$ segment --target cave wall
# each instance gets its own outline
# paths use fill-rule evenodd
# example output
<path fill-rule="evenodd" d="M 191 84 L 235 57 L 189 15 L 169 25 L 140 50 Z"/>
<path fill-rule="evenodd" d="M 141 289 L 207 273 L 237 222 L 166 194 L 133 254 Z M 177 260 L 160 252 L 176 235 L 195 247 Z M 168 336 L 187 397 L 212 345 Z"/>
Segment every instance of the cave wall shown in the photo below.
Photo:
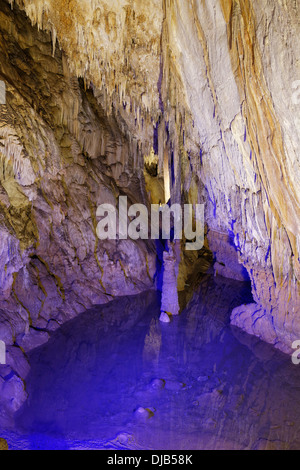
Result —
<path fill-rule="evenodd" d="M 98 243 L 95 232 L 95 211 L 100 202 L 114 202 L 120 194 L 127 195 L 131 202 L 146 202 L 155 197 L 176 202 L 205 203 L 205 217 L 208 243 L 215 256 L 215 274 L 241 280 L 250 279 L 255 303 L 233 310 L 232 323 L 289 353 L 292 342 L 300 337 L 299 246 L 299 134 L 298 101 L 295 97 L 295 84 L 300 75 L 300 48 L 298 43 L 300 8 L 296 1 L 210 0 L 121 0 L 115 1 L 1 0 L 0 78 L 7 84 L 7 107 L 1 107 L 0 231 L 1 328 L 3 339 L 16 351 L 30 349 L 46 340 L 49 331 L 93 304 L 106 302 L 116 295 L 138 292 L 153 286 L 155 270 L 155 249 L 151 243 L 117 242 Z M 157 180 L 145 181 L 144 158 L 158 163 Z"/>
<path fill-rule="evenodd" d="M 299 127 L 293 85 L 299 75 L 299 46 L 294 42 L 299 32 L 299 6 L 294 2 L 255 2 L 245 1 L 223 2 L 169 2 L 168 26 L 169 41 L 188 105 L 194 117 L 199 136 L 201 166 L 199 170 L 200 178 L 205 186 L 207 207 L 206 220 L 210 230 L 211 246 L 219 262 L 217 269 L 220 273 L 238 279 L 245 274 L 237 269 L 225 240 L 234 246 L 238 259 L 246 269 L 251 280 L 255 304 L 235 310 L 232 316 L 232 323 L 288 352 L 294 340 L 299 337 L 299 172 Z M 199 159 L 197 155 L 192 161 L 196 169 Z"/>
<path fill-rule="evenodd" d="M 211 231 L 212 244 L 220 260 L 226 264 L 227 256 L 222 247 L 224 236 L 229 235 L 234 244 L 240 261 L 246 269 L 252 282 L 253 296 L 256 304 L 234 310 L 232 317 L 232 323 L 288 352 L 291 348 L 292 342 L 299 337 L 299 315 L 300 311 L 299 290 L 299 184 L 299 133 L 297 111 L 293 97 L 292 85 L 299 74 L 299 46 L 294 42 L 299 33 L 299 6 L 294 2 L 252 2 L 248 1 L 220 2 L 178 2 L 169 4 L 178 20 L 169 25 L 172 36 L 171 44 L 175 44 L 176 61 L 180 66 L 182 78 L 200 137 L 203 155 L 200 174 L 207 191 L 208 203 L 207 222 Z M 221 237 L 220 249 L 218 254 L 218 241 Z M 182 25 L 189 26 L 183 30 Z"/>
<path fill-rule="evenodd" d="M 64 53 L 57 47 L 54 52 L 51 34 L 37 29 L 17 6 L 13 9 L 5 2 L 0 2 L 0 76 L 6 85 L 6 105 L 1 105 L 0 130 L 0 334 L 7 348 L 6 366 L 0 366 L 0 410 L 16 411 L 27 396 L 23 381 L 29 369 L 26 353 L 47 341 L 50 333 L 62 324 L 95 304 L 107 303 L 117 296 L 131 295 L 153 288 L 156 269 L 155 244 L 129 240 L 100 241 L 96 234 L 97 221 L 96 211 L 99 204 L 110 203 L 116 206 L 119 195 L 127 196 L 129 204 L 148 201 L 143 181 L 143 158 L 136 139 L 130 140 L 121 121 L 112 108 L 108 114 L 101 94 L 95 97 L 91 88 L 86 87 L 84 81 L 71 73 Z"/>

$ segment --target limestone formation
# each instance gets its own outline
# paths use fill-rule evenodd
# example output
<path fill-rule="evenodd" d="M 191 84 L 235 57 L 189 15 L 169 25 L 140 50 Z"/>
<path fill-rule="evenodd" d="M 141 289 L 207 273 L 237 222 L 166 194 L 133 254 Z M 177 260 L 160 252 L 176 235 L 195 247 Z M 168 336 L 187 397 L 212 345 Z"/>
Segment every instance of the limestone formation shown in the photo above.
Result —
<path fill-rule="evenodd" d="M 162 311 L 159 318 L 160 322 L 165 323 L 167 324 L 171 322 L 172 318 L 172 314 L 168 313 L 164 311 Z"/>

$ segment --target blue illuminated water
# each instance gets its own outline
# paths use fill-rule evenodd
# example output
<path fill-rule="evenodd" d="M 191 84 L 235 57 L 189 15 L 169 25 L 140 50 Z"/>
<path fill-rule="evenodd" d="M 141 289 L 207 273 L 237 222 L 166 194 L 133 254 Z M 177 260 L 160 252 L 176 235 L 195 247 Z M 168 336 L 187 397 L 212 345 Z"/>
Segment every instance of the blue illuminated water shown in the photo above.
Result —
<path fill-rule="evenodd" d="M 120 298 L 104 306 L 96 307 L 73 320 L 54 333 L 47 344 L 30 354 L 31 371 L 27 379 L 28 400 L 16 416 L 14 432 L 1 432 L 2 437 L 7 437 L 10 448 L 21 449 L 190 449 L 229 449 L 300 448 L 300 368 L 292 364 L 291 359 L 270 346 L 231 327 L 229 323 L 230 313 L 234 307 L 252 299 L 247 284 L 206 276 L 190 298 L 186 310 L 170 324 L 159 323 L 159 304 L 156 292 L 149 292 L 133 297 Z M 140 408 L 149 409 L 145 417 L 135 412 Z"/>

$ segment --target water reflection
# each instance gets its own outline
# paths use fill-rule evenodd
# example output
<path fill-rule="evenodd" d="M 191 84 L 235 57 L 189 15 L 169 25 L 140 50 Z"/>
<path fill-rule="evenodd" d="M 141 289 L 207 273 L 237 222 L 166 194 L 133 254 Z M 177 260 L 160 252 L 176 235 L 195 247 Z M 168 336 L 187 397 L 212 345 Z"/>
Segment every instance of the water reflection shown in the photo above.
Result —
<path fill-rule="evenodd" d="M 33 352 L 30 359 L 32 367 L 27 382 L 29 399 L 15 419 L 20 441 L 29 448 L 84 448 L 173 449 L 230 449 L 299 448 L 300 402 L 300 369 L 293 365 L 288 357 L 268 345 L 229 326 L 230 313 L 234 307 L 250 299 L 248 285 L 206 276 L 194 293 L 185 311 L 170 324 L 162 324 L 158 321 L 160 310 L 155 292 L 148 292 L 138 296 L 119 299 L 105 306 L 94 308 L 65 325 L 53 335 L 49 343 Z"/>

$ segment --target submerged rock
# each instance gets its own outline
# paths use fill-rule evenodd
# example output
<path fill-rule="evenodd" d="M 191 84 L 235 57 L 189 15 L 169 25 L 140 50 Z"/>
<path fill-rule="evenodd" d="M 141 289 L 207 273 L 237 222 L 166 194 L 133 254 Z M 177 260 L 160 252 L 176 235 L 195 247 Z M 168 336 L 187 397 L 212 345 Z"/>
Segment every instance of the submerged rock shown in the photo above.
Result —
<path fill-rule="evenodd" d="M 159 317 L 160 322 L 165 323 L 170 323 L 171 321 L 172 316 L 169 314 L 165 312 L 161 312 L 160 319 Z"/>
<path fill-rule="evenodd" d="M 147 408 L 139 407 L 135 412 L 134 414 L 137 419 L 140 420 L 145 421 L 153 417 L 154 415 L 155 410 L 152 408 Z"/>
<path fill-rule="evenodd" d="M 160 390 L 164 389 L 166 385 L 166 381 L 162 379 L 155 379 L 151 382 L 150 387 L 155 390 Z"/>
<path fill-rule="evenodd" d="M 170 380 L 166 380 L 166 384 L 165 386 L 166 390 L 172 391 L 175 392 L 181 391 L 187 389 L 187 385 L 184 383 Z"/>

